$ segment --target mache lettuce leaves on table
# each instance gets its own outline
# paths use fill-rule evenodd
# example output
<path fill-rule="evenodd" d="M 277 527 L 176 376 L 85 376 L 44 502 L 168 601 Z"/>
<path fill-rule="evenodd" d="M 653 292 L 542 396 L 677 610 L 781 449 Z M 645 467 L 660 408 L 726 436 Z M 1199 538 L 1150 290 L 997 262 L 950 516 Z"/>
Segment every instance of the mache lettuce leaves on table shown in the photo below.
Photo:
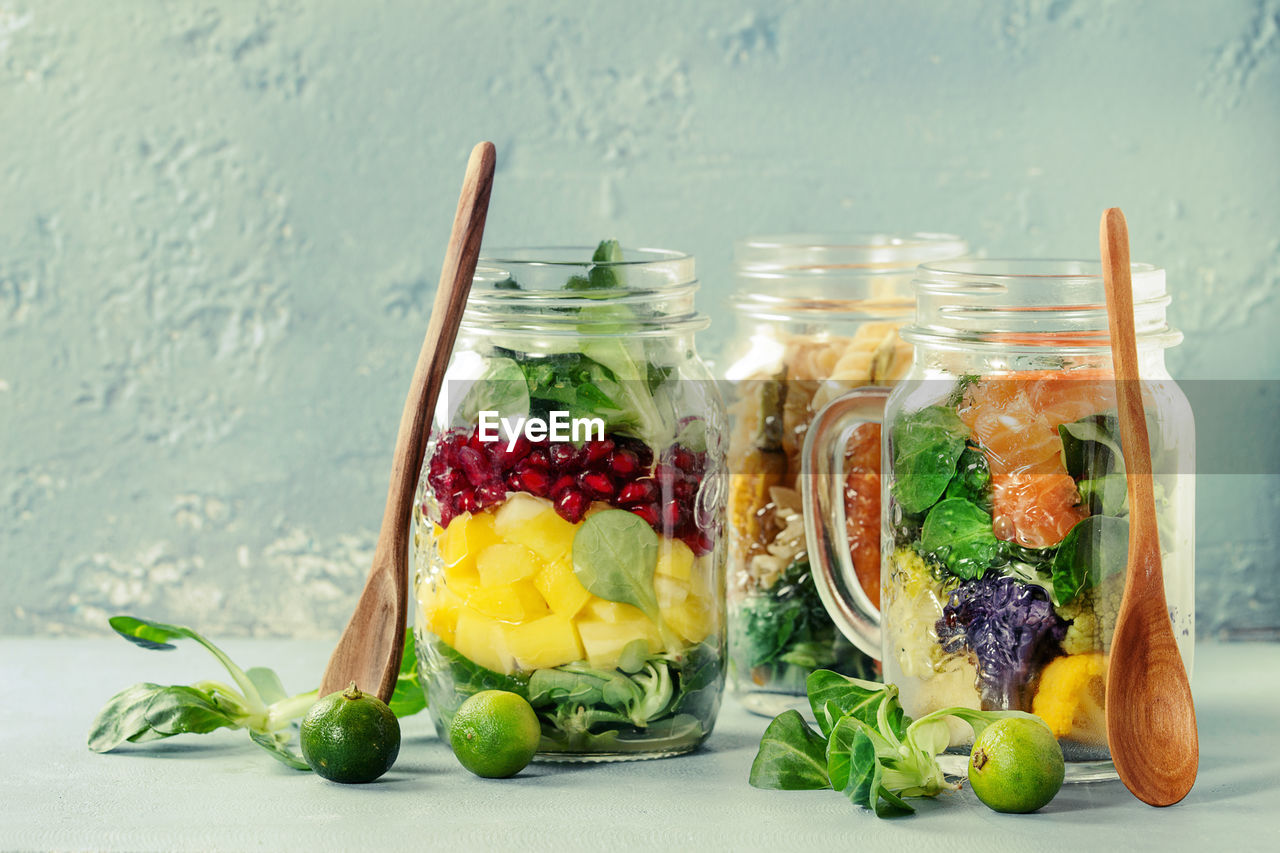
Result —
<path fill-rule="evenodd" d="M 292 747 L 292 723 L 306 714 L 318 697 L 316 690 L 289 696 L 276 673 L 267 667 L 241 668 L 218 647 L 190 628 L 120 615 L 110 618 L 109 625 L 122 637 L 145 649 L 166 651 L 174 649 L 173 640 L 190 639 L 204 647 L 224 666 L 235 686 L 216 680 L 201 680 L 188 685 L 162 685 L 144 681 L 126 688 L 111 697 L 92 722 L 87 745 L 94 752 L 108 752 L 126 742 L 143 743 L 183 734 L 205 734 L 222 728 L 247 730 L 252 741 L 282 763 L 296 770 L 310 770 L 304 760 Z M 408 636 L 395 692 L 389 704 L 399 718 L 421 711 L 427 702 L 417 678 L 412 638 Z"/>
<path fill-rule="evenodd" d="M 955 717 L 971 725 L 976 739 L 988 724 L 1005 717 L 1035 717 L 1020 711 L 983 711 L 960 707 L 942 708 L 913 721 L 902 710 L 896 686 L 854 679 L 823 669 L 808 677 L 809 702 L 821 732 L 814 732 L 795 709 L 781 714 L 766 729 L 748 778 L 752 787 L 776 790 L 833 789 L 881 817 L 909 814 L 915 809 L 906 799 L 936 796 L 943 791 L 959 789 L 959 784 L 948 782 L 935 757 L 948 747 L 950 734 L 946 718 Z"/>

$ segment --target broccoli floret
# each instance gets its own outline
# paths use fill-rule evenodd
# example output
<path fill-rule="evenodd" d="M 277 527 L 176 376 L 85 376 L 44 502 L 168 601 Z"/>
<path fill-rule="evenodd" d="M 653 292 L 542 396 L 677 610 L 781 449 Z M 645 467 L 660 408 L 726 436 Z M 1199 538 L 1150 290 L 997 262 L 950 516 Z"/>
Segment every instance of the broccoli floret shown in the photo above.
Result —
<path fill-rule="evenodd" d="M 957 652 L 966 647 L 976 654 L 984 704 L 995 709 L 1025 707 L 1025 692 L 1032 669 L 1056 651 L 1066 632 L 1067 623 L 1055 613 L 1047 591 L 1039 585 L 1021 583 L 1010 577 L 989 575 L 964 583 L 952 593 L 935 628 L 944 651 Z"/>

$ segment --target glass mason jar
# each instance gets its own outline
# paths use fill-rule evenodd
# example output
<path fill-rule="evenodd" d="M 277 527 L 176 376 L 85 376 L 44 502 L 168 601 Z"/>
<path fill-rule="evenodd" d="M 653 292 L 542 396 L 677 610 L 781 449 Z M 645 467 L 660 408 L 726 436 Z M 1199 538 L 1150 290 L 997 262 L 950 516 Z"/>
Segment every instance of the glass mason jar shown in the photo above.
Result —
<path fill-rule="evenodd" d="M 968 244 L 955 236 L 935 234 L 887 235 L 882 234 L 761 236 L 739 242 L 735 249 L 737 342 L 724 375 L 730 382 L 731 407 L 728 594 L 730 601 L 731 681 L 735 695 L 751 711 L 770 716 L 792 707 L 809 714 L 804 697 L 807 674 L 820 667 L 863 678 L 877 678 L 875 662 L 847 641 L 828 618 L 810 576 L 799 497 L 800 449 L 810 420 L 823 405 L 847 391 L 868 384 L 891 385 L 908 371 L 912 352 L 896 332 L 912 316 L 911 276 L 918 263 L 965 254 Z M 879 598 L 879 425 L 869 425 L 849 438 L 846 494 L 850 558 L 873 602 Z"/>
<path fill-rule="evenodd" d="M 596 249 L 556 248 L 505 251 L 481 262 L 457 339 L 421 476 L 415 515 L 414 548 L 417 652 L 431 715 L 442 738 L 462 701 L 482 689 L 506 689 L 527 697 L 542 723 L 541 758 L 574 761 L 659 757 L 690 751 L 710 734 L 718 709 L 724 681 L 723 555 L 724 411 L 716 386 L 694 349 L 694 335 L 708 320 L 694 310 L 694 260 L 688 255 L 658 250 L 621 250 L 611 241 Z"/>
<path fill-rule="evenodd" d="M 811 473 L 804 490 L 819 589 L 838 625 L 859 648 L 882 659 L 885 680 L 898 684 L 905 712 L 914 717 L 948 706 L 1029 711 L 1045 719 L 1064 749 L 1068 782 L 1115 777 L 1106 745 L 1104 692 L 1108 651 L 1125 579 L 1128 537 L 1125 459 L 1120 440 L 1104 288 L 1097 261 L 958 260 L 923 265 L 918 272 L 916 321 L 901 333 L 916 348 L 913 372 L 891 392 L 862 388 L 834 402 L 815 419 L 804 454 Z M 1163 351 L 1182 339 L 1166 322 L 1165 271 L 1136 263 L 1132 270 L 1139 365 L 1148 425 L 1167 602 L 1180 652 L 1190 672 L 1194 638 L 1194 426 L 1188 402 L 1166 371 Z M 842 533 L 843 506 L 836 488 L 843 465 L 842 436 L 882 413 L 885 422 L 881 599 L 879 607 L 854 584 Z M 954 724 L 951 746 L 970 743 L 968 726 Z"/>

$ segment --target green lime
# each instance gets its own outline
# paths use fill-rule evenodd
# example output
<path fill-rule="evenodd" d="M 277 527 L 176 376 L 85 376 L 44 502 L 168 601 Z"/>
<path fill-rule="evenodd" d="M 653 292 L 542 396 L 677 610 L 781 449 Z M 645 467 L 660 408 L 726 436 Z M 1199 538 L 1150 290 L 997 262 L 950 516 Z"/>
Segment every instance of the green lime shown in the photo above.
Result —
<path fill-rule="evenodd" d="M 398 720 L 388 706 L 375 696 L 361 692 L 353 681 L 346 690 L 335 692 L 317 701 L 306 714 L 301 724 L 300 738 L 303 757 L 316 773 L 329 780 L 342 783 L 364 783 L 373 781 L 390 769 L 397 757 L 401 740 Z"/>
<path fill-rule="evenodd" d="M 519 694 L 498 690 L 486 690 L 471 696 L 460 707 L 449 728 L 449 742 L 460 763 L 467 769 L 479 776 L 489 778 L 507 778 L 521 771 L 530 761 L 538 749 L 541 734 L 539 721 L 531 705 Z"/>
<path fill-rule="evenodd" d="M 972 789 L 982 802 L 995 811 L 1010 813 L 1029 813 L 1041 808 L 1053 799 L 1063 784 L 1065 767 L 1061 748 L 1048 726 L 1037 718 L 1009 717 L 1000 719 L 988 726 L 974 742 L 968 769 L 968 776 Z"/>

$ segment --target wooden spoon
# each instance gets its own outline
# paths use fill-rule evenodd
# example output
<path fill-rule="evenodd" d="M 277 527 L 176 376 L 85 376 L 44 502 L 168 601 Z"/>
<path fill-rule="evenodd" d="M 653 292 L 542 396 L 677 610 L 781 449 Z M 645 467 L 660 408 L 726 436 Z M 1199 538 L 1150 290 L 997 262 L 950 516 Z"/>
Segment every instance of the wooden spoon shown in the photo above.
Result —
<path fill-rule="evenodd" d="M 371 569 L 355 610 L 329 660 L 320 688 L 321 697 L 346 687 L 351 681 L 387 702 L 394 691 L 402 655 L 405 631 L 408 578 L 409 528 L 417 483 L 436 402 L 467 300 L 478 257 L 491 190 L 496 156 L 492 142 L 481 142 L 471 151 L 430 320 L 401 418 L 385 508 Z"/>
<path fill-rule="evenodd" d="M 1169 806 L 1183 799 L 1196 781 L 1199 751 L 1196 718 L 1187 674 L 1176 644 L 1166 602 L 1154 501 L 1150 448 L 1138 371 L 1128 233 L 1123 213 L 1116 207 L 1104 212 L 1099 232 L 1116 384 L 1121 438 L 1128 476 L 1129 538 L 1126 582 L 1114 632 L 1107 671 L 1105 702 L 1108 747 L 1120 778 L 1136 797 L 1153 806 Z"/>

